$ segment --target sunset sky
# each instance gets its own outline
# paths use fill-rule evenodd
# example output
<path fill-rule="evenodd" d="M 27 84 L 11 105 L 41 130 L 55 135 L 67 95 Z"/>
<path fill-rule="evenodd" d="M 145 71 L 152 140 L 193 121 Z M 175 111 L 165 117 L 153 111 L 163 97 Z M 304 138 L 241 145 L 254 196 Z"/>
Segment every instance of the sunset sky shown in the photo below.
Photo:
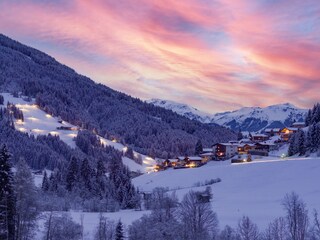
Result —
<path fill-rule="evenodd" d="M 125 0 L 23 0 L 0 0 L 0 32 L 10 37 L 47 53 L 63 63 L 73 68 L 78 72 L 110 87 L 142 99 L 157 98 L 166 99 L 189 104 L 199 109 L 210 113 L 236 109 L 243 106 L 264 106 L 280 103 L 289 102 L 301 107 L 311 107 L 320 97 L 320 0 L 314 0 Z"/>

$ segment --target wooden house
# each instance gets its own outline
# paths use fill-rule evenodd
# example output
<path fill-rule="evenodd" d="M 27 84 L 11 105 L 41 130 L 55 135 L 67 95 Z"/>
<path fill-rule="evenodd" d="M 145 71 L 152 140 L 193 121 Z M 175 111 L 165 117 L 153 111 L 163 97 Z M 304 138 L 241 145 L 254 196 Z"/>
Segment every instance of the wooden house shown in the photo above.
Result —
<path fill-rule="evenodd" d="M 288 141 L 290 139 L 291 135 L 295 133 L 296 131 L 297 133 L 298 128 L 288 127 L 286 127 L 282 129 L 281 132 L 281 139 L 284 141 Z"/>
<path fill-rule="evenodd" d="M 247 154 L 250 150 L 255 149 L 255 144 L 250 143 L 252 144 L 246 143 L 248 144 L 239 144 L 238 147 L 238 154 Z"/>
<path fill-rule="evenodd" d="M 213 159 L 213 158 L 215 154 L 212 152 L 208 152 L 210 153 L 204 153 L 200 154 L 200 158 L 201 157 L 203 162 L 207 162 Z"/>
<path fill-rule="evenodd" d="M 202 157 L 196 156 L 190 156 L 189 158 L 188 156 L 187 162 L 185 166 L 188 167 L 198 167 L 206 163 L 206 162 L 203 161 Z"/>
<path fill-rule="evenodd" d="M 250 139 L 252 140 L 250 141 L 257 143 L 257 142 L 261 142 L 269 140 L 269 136 L 265 134 L 252 134 Z"/>
<path fill-rule="evenodd" d="M 281 128 L 266 128 L 264 131 L 264 133 L 270 137 L 275 136 L 280 136 L 281 134 Z"/>
<path fill-rule="evenodd" d="M 238 146 L 238 144 L 230 143 L 218 143 L 216 146 L 216 155 L 217 159 L 223 160 L 221 159 L 227 159 L 232 157 L 237 154 Z"/>
<path fill-rule="evenodd" d="M 273 151 L 278 149 L 278 146 L 276 144 L 270 143 L 266 143 L 260 142 L 262 143 L 256 143 L 255 150 L 265 151 L 268 152 Z"/>

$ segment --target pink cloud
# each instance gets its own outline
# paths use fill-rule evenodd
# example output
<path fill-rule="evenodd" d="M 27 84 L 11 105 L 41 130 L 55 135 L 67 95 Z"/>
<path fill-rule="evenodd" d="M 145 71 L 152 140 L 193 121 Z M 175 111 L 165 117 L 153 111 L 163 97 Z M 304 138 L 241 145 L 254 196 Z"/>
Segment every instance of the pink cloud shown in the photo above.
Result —
<path fill-rule="evenodd" d="M 1 1 L 0 8 L 5 10 L 0 12 L 0 28 L 4 33 L 22 40 L 49 53 L 66 64 L 102 83 L 135 96 L 143 98 L 159 97 L 188 103 L 208 112 L 212 112 L 235 109 L 240 106 L 260 105 L 264 106 L 281 102 L 291 102 L 302 107 L 310 107 L 313 102 L 319 100 L 316 89 L 320 87 L 320 65 L 318 60 L 320 56 L 320 31 L 311 24 L 320 22 L 320 5 L 311 0 L 302 2 L 297 0 L 291 1 L 282 0 L 271 4 L 258 1 L 245 1 L 223 0 L 218 1 L 198 0 L 173 1 L 169 2 L 158 0 L 128 0 L 110 1 L 94 0 L 90 1 L 80 0 L 72 0 L 66 6 L 61 3 L 41 3 L 30 1 Z M 300 23 L 305 21 L 311 30 L 301 29 Z"/>

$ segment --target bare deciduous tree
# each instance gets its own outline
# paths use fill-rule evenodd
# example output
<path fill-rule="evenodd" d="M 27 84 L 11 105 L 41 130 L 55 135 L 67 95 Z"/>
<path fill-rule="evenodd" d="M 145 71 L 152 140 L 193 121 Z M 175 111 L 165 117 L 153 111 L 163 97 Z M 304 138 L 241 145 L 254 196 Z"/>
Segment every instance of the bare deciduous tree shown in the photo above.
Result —
<path fill-rule="evenodd" d="M 184 239 L 201 240 L 208 239 L 213 237 L 216 233 L 218 225 L 218 221 L 216 213 L 213 212 L 210 202 L 206 202 L 206 203 L 199 201 L 196 192 L 190 191 L 183 199 L 180 205 L 179 215 L 184 227 Z"/>
<path fill-rule="evenodd" d="M 237 240 L 237 235 L 235 230 L 228 225 L 226 225 L 224 229 L 220 232 L 218 239 L 219 240 Z"/>
<path fill-rule="evenodd" d="M 99 223 L 95 237 L 95 240 L 113 240 L 115 237 L 116 227 L 116 223 L 113 221 L 109 220 L 101 214 L 100 213 Z"/>
<path fill-rule="evenodd" d="M 272 221 L 269 225 L 266 231 L 265 236 L 265 240 L 286 240 L 288 235 L 288 232 L 286 228 L 286 220 L 282 217 L 278 217 L 280 218 L 276 218 L 273 222 Z"/>
<path fill-rule="evenodd" d="M 295 240 L 302 240 L 306 239 L 306 237 L 308 226 L 309 221 L 308 218 L 308 211 L 305 204 L 295 192 L 286 195 L 284 199 L 283 200 L 282 204 L 286 212 L 286 222 L 290 237 L 290 239 Z"/>
<path fill-rule="evenodd" d="M 252 222 L 248 216 L 243 216 L 241 220 L 239 221 L 238 226 L 238 231 L 239 239 L 242 240 L 259 240 L 260 238 L 259 230 L 258 229 L 257 225 Z"/>

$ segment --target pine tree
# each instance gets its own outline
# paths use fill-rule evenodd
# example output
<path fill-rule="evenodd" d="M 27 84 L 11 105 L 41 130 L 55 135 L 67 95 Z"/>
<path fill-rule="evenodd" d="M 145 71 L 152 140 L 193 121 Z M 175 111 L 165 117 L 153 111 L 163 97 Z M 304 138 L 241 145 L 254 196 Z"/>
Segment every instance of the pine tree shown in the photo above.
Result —
<path fill-rule="evenodd" d="M 112 194 L 114 195 L 113 197 L 121 204 L 122 208 L 135 208 L 136 191 L 135 191 L 134 187 L 131 182 L 129 169 L 125 166 L 123 164 L 121 160 L 121 157 L 120 159 L 115 157 L 111 160 L 109 168 L 110 170 L 109 178 L 111 183 L 111 188 L 113 188 Z"/>
<path fill-rule="evenodd" d="M 124 232 L 123 225 L 120 219 L 116 227 L 116 229 L 115 240 L 124 240 Z"/>
<path fill-rule="evenodd" d="M 290 145 L 289 143 L 288 154 L 288 156 L 292 156 L 296 154 L 297 152 L 298 154 L 297 139 L 297 133 L 295 133 L 290 137 L 289 141 Z"/>
<path fill-rule="evenodd" d="M 195 155 L 198 155 L 202 153 L 203 152 L 203 148 L 201 140 L 199 139 L 196 144 L 195 149 Z"/>
<path fill-rule="evenodd" d="M 0 96 L 0 105 L 3 105 L 4 103 L 4 98 L 1 94 Z"/>
<path fill-rule="evenodd" d="M 69 165 L 67 170 L 66 183 L 66 187 L 68 191 L 72 191 L 75 185 L 76 181 L 78 177 L 78 170 L 79 172 L 78 162 L 76 158 L 74 157 L 72 157 Z"/>
<path fill-rule="evenodd" d="M 134 159 L 134 155 L 133 150 L 131 147 L 128 147 L 126 153 L 125 151 L 125 156 L 131 159 Z"/>
<path fill-rule="evenodd" d="M 312 125 L 311 124 L 312 117 L 312 113 L 311 109 L 309 109 L 306 117 L 305 122 L 306 126 Z"/>
<path fill-rule="evenodd" d="M 0 239 L 7 240 L 11 240 L 15 239 L 15 221 L 16 213 L 15 209 L 16 205 L 15 198 L 13 183 L 13 175 L 11 169 L 10 162 L 9 164 L 10 155 L 5 145 L 0 149 L 0 187 L 1 185 L 0 192 Z"/>
<path fill-rule="evenodd" d="M 107 185 L 107 181 L 106 174 L 105 176 L 106 170 L 104 164 L 104 162 L 100 159 L 97 164 L 96 178 L 96 182 L 94 186 L 95 187 L 95 191 L 96 195 L 100 197 L 101 199 L 105 196 L 106 192 Z"/>
<path fill-rule="evenodd" d="M 42 187 L 42 190 L 46 192 L 47 191 L 49 190 L 49 180 L 47 176 L 47 172 L 45 171 L 44 170 L 44 174 L 41 189 Z"/>
<path fill-rule="evenodd" d="M 318 102 L 314 107 L 312 111 L 311 125 L 313 123 L 315 124 L 320 122 L 320 105 Z"/>
<path fill-rule="evenodd" d="M 242 138 L 243 140 L 243 135 L 241 129 L 239 129 L 239 131 L 237 135 L 237 139 L 239 142 Z"/>
<path fill-rule="evenodd" d="M 306 153 L 305 138 L 305 133 L 301 130 L 300 129 L 297 133 L 297 144 L 298 152 L 300 155 L 304 155 Z"/>
<path fill-rule="evenodd" d="M 93 173 L 93 171 L 91 167 L 87 158 L 85 158 L 82 162 L 80 172 L 81 180 L 86 189 L 90 191 L 92 190 L 91 177 Z"/>

